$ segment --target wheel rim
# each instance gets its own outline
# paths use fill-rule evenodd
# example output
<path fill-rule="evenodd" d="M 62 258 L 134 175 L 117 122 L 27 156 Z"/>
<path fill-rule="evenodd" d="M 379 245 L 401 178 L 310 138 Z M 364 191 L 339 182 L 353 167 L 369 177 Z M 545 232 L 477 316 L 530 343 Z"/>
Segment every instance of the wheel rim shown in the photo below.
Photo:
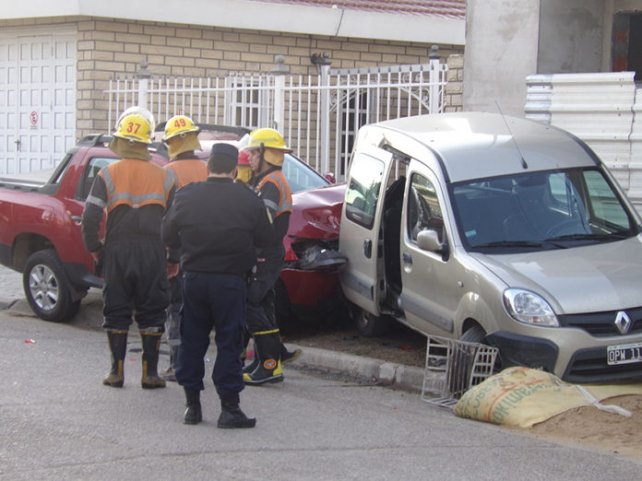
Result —
<path fill-rule="evenodd" d="M 53 271 L 47 266 L 43 264 L 38 264 L 33 267 L 30 273 L 29 280 L 29 288 L 32 299 L 38 308 L 44 311 L 51 311 L 57 306 L 59 295 L 59 283 Z"/>
<path fill-rule="evenodd" d="M 363 311 L 360 311 L 357 318 L 357 322 L 359 327 L 363 329 L 367 328 L 370 323 L 370 319 L 368 315 L 368 314 Z"/>

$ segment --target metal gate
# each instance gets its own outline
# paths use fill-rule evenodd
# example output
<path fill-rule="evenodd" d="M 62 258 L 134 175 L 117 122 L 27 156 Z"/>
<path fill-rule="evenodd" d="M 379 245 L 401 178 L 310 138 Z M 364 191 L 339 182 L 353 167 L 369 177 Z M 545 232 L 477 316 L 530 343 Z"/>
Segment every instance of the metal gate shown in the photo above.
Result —
<path fill-rule="evenodd" d="M 447 81 L 447 66 L 432 58 L 428 64 L 356 69 L 333 70 L 327 65 L 319 65 L 319 75 L 288 75 L 279 57 L 272 74 L 232 74 L 222 78 L 211 79 L 189 78 L 144 78 L 112 80 L 106 93 L 109 98 L 108 124 L 112 126 L 121 111 L 132 105 L 143 105 L 150 109 L 159 122 L 177 114 L 187 114 L 197 122 L 241 126 L 250 128 L 273 127 L 281 131 L 295 152 L 322 173 L 333 172 L 337 179 L 343 179 L 356 133 L 363 124 L 413 115 L 442 112 L 444 108 L 444 94 Z"/>

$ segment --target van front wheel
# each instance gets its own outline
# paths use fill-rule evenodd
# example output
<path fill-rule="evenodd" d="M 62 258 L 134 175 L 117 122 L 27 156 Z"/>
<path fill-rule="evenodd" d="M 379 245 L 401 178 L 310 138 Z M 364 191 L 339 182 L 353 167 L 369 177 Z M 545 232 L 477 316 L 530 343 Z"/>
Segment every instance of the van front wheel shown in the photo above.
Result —
<path fill-rule="evenodd" d="M 486 336 L 486 334 L 484 330 L 481 326 L 475 325 L 463 333 L 460 339 L 461 341 L 475 343 L 483 343 Z"/>

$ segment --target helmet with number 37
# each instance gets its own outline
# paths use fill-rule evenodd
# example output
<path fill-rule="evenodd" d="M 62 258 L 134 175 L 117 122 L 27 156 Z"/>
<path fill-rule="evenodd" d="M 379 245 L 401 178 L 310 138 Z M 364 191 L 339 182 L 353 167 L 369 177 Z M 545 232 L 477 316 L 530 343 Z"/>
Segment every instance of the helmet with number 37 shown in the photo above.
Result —
<path fill-rule="evenodd" d="M 119 117 L 115 132 L 111 135 L 115 137 L 133 142 L 138 142 L 148 144 L 152 143 L 152 137 L 154 125 L 154 117 L 149 111 L 141 107 L 133 107 L 128 109 Z"/>

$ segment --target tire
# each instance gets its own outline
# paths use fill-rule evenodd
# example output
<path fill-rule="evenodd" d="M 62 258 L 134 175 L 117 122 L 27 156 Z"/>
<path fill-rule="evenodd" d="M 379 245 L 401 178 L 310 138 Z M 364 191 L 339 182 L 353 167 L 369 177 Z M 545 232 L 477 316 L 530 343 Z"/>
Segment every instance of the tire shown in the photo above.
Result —
<path fill-rule="evenodd" d="M 486 333 L 482 327 L 478 325 L 475 325 L 463 333 L 460 340 L 465 342 L 478 343 L 488 345 L 486 341 Z M 493 370 L 494 373 L 500 372 L 502 370 L 503 366 L 501 358 L 501 353 L 498 353 Z"/>
<path fill-rule="evenodd" d="M 474 358 L 472 353 L 466 348 L 455 344 L 451 353 L 450 368 L 448 380 L 449 393 L 453 399 L 459 399 L 466 391 L 469 387 L 469 381 L 472 371 Z M 471 343 L 483 344 L 483 341 L 486 335 L 485 331 L 478 325 L 475 325 L 462 334 L 460 341 Z"/>
<path fill-rule="evenodd" d="M 461 341 L 475 343 L 480 343 L 484 344 L 484 340 L 486 336 L 486 334 L 482 327 L 478 325 L 475 325 L 463 333 L 460 339 Z"/>
<path fill-rule="evenodd" d="M 390 325 L 391 317 L 383 316 L 376 316 L 366 312 L 362 309 L 356 306 L 352 306 L 352 316 L 359 335 L 366 337 L 380 337 L 384 335 L 388 332 Z"/>
<path fill-rule="evenodd" d="M 23 286 L 26 298 L 31 308 L 38 317 L 46 321 L 57 322 L 68 320 L 78 312 L 81 300 L 74 301 L 70 284 L 61 262 L 53 249 L 46 249 L 34 253 L 28 258 L 23 271 Z"/>

